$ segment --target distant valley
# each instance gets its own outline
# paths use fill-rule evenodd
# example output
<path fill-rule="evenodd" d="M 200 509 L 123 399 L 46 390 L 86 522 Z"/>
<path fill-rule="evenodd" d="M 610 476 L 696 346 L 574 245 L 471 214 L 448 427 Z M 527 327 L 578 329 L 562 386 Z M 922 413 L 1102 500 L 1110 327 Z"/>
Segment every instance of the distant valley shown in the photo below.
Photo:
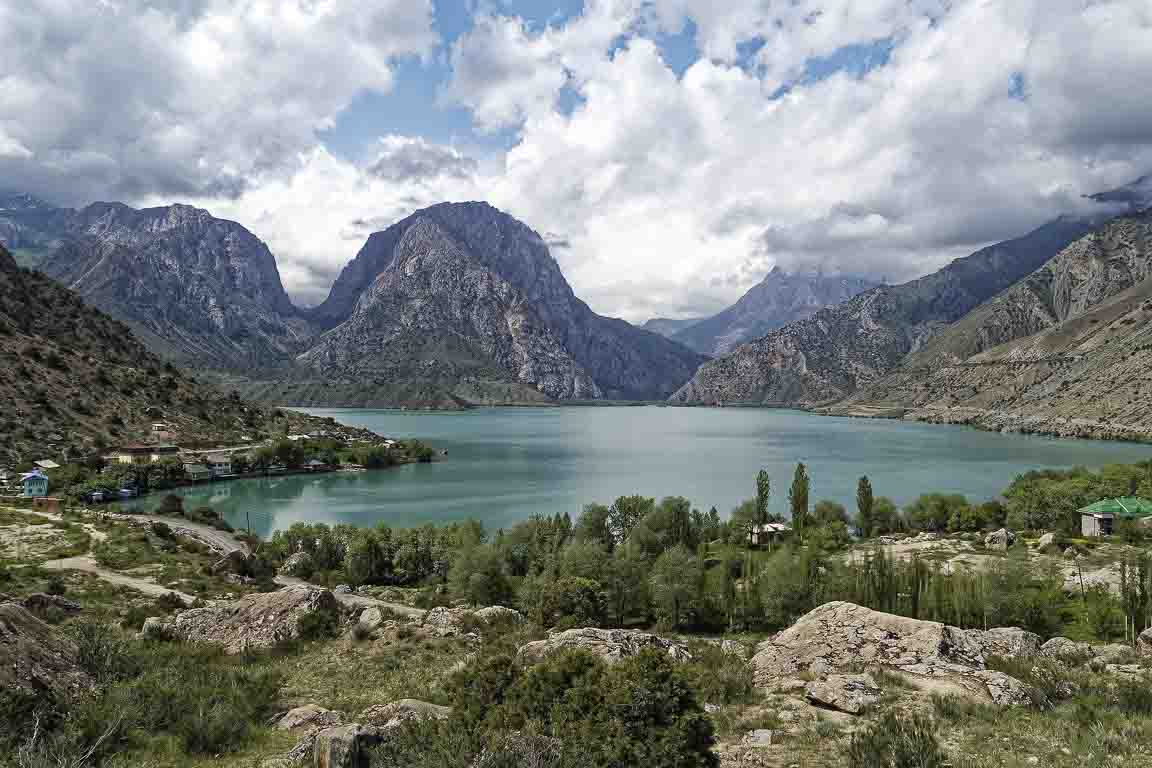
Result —
<path fill-rule="evenodd" d="M 740 344 L 752 340 L 789 323 L 809 317 L 824 307 L 841 303 L 879 284 L 874 280 L 850 275 L 790 274 L 777 266 L 759 283 L 750 289 L 734 304 L 717 314 L 710 317 L 678 320 L 663 318 L 651 319 L 642 327 L 682 343 L 698 352 L 712 356 L 724 355 Z"/>

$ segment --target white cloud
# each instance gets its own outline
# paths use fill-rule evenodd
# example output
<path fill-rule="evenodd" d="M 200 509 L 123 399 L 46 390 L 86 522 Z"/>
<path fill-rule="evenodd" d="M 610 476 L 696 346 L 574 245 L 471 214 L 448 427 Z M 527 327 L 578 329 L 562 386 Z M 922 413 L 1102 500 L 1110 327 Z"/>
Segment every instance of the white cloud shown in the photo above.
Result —
<path fill-rule="evenodd" d="M 427 53 L 432 42 L 427 4 L 389 0 L 355 5 L 328 0 L 227 4 L 223 0 L 123 1 L 114 20 L 87 4 L 34 0 L 27 11 L 0 7 L 0 107 L 3 135 L 31 157 L 0 156 L 0 176 L 69 191 L 160 200 L 188 198 L 242 222 L 270 242 L 290 292 L 315 303 L 368 233 L 438 200 L 488 199 L 546 235 L 576 291 L 599 311 L 631 318 L 718 310 L 774 264 L 908 279 L 990 242 L 1013 236 L 1081 203 L 1079 195 L 1113 186 L 1152 170 L 1152 102 L 1146 98 L 1146 73 L 1152 70 L 1152 8 L 1143 0 L 829 0 L 776 3 L 735 0 L 601 0 L 587 3 L 582 16 L 541 28 L 485 11 L 447 53 L 454 72 L 440 95 L 469 109 L 482 129 L 511 131 L 517 140 L 508 152 L 483 155 L 463 144 L 445 147 L 418 136 L 386 136 L 360 167 L 317 147 L 314 134 L 363 88 L 388 88 L 394 55 Z M 861 77 L 844 72 L 816 81 L 805 77 L 810 59 L 882 40 L 893 43 L 888 62 Z M 673 32 L 693 20 L 703 56 L 678 77 L 651 38 L 659 31 Z M 565 88 L 581 97 L 568 115 L 557 104 Z M 58 56 L 43 55 L 47 39 L 57 41 Z"/>
<path fill-rule="evenodd" d="M 437 41 L 431 27 L 431 0 L 120 0 L 101 4 L 84 0 L 27 0 L 0 4 L 0 114 L 9 119 L 10 140 L 28 149 L 32 156 L 0 158 L 0 177 L 8 184 L 69 202 L 101 197 L 135 198 L 147 194 L 234 196 L 244 189 L 251 176 L 291 167 L 300 153 L 316 145 L 315 130 L 330 125 L 335 115 L 362 89 L 388 90 L 395 56 L 427 54 Z"/>

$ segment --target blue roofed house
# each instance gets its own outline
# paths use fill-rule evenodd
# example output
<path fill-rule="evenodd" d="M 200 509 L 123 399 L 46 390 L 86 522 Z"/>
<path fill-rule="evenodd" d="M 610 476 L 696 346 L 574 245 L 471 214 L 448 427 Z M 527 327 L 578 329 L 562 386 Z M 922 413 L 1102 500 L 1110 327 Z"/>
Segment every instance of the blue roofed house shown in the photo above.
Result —
<path fill-rule="evenodd" d="M 32 471 L 21 475 L 21 480 L 23 487 L 23 491 L 22 495 L 25 497 L 43 497 L 47 496 L 49 483 L 48 478 L 39 468 Z"/>

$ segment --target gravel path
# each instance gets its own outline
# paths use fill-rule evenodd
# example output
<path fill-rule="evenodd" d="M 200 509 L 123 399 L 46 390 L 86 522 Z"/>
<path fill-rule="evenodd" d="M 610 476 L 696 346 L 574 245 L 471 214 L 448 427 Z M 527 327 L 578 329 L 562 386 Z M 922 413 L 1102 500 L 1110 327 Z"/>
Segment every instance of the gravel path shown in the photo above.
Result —
<path fill-rule="evenodd" d="M 103 568 L 89 555 L 73 557 L 47 561 L 42 564 L 43 568 L 51 570 L 75 570 L 92 574 L 109 583 L 134 589 L 148 595 L 158 597 L 168 593 L 174 593 L 183 599 L 189 605 L 195 600 L 194 596 L 158 584 L 149 580 L 131 576 Z"/>

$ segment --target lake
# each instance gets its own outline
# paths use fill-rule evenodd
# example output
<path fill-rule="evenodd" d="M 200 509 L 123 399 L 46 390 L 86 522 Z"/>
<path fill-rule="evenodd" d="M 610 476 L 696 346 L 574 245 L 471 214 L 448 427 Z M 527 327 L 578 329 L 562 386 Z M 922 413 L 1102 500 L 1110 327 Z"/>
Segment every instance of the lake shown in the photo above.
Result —
<path fill-rule="evenodd" d="M 876 420 L 822 417 L 798 411 L 740 408 L 644 407 L 489 408 L 458 412 L 427 412 L 355 409 L 305 409 L 391 437 L 418 437 L 449 453 L 443 461 L 378 471 L 241 480 L 180 489 L 188 506 L 210 505 L 239 527 L 249 515 L 254 530 L 263 536 L 298 521 L 372 525 L 380 521 L 399 526 L 476 518 L 492 531 L 537 514 L 570 513 L 575 519 L 583 505 L 634 493 L 657 497 L 680 494 L 703 510 L 715 505 L 723 514 L 754 493 L 756 471 L 766 467 L 773 481 L 772 511 L 784 512 L 795 462 L 806 461 L 812 480 L 811 500 L 834 499 L 853 510 L 857 477 L 868 474 L 876 492 L 904 504 L 924 492 L 957 492 L 979 501 L 999 494 L 1017 474 L 1030 469 L 1138 461 L 1152 456 L 1152 446 L 990 433 L 967 428 Z M 139 503 L 150 508 L 159 501 L 155 495 Z"/>

